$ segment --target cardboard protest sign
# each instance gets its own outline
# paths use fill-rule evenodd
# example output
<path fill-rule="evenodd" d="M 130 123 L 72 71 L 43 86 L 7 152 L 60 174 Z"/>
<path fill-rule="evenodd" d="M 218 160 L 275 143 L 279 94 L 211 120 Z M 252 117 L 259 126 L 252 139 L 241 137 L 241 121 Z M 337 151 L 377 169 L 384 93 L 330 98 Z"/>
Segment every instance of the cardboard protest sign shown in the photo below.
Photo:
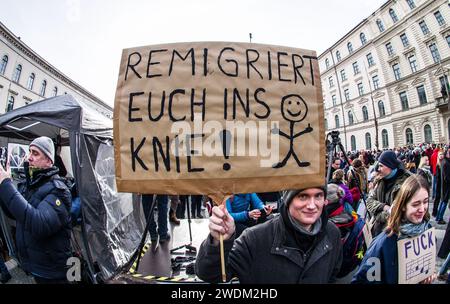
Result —
<path fill-rule="evenodd" d="M 225 42 L 197 42 L 147 46 L 123 50 L 115 100 L 114 117 L 114 138 L 117 187 L 118 191 L 161 194 L 222 194 L 277 191 L 323 185 L 325 173 L 325 150 L 323 102 L 317 57 L 315 52 L 294 48 L 269 45 Z"/>
<path fill-rule="evenodd" d="M 400 239 L 397 244 L 398 250 L 398 261 L 399 267 L 398 272 L 399 284 L 416 284 L 433 275 L 435 271 L 436 259 L 436 240 L 435 229 L 432 228 L 413 238 Z"/>

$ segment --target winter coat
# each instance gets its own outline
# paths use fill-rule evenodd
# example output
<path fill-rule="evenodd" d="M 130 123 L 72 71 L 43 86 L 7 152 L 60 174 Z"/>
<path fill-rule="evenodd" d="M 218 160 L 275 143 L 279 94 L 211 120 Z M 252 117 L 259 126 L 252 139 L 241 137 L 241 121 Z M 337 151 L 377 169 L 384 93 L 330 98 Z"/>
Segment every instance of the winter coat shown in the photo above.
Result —
<path fill-rule="evenodd" d="M 362 167 L 358 167 L 360 168 L 354 168 L 350 170 L 349 171 L 347 175 L 348 184 L 348 188 L 351 189 L 355 187 L 358 187 L 359 182 L 360 191 L 361 189 L 362 193 L 367 193 L 367 187 L 368 175 L 366 171 L 366 168 Z M 356 179 L 358 179 L 358 180 L 358 184 L 357 182 Z"/>
<path fill-rule="evenodd" d="M 347 186 L 343 182 L 332 179 L 331 181 L 330 179 L 330 184 L 334 184 L 338 185 L 341 189 L 343 189 L 345 194 L 340 200 L 340 204 L 343 205 L 347 202 L 348 203 L 351 205 L 353 205 L 353 198 L 352 194 Z"/>
<path fill-rule="evenodd" d="M 375 221 L 374 225 L 372 229 L 372 233 L 374 237 L 380 233 L 381 233 L 387 223 L 387 219 L 389 215 L 387 211 L 382 211 L 385 205 L 391 206 L 401 186 L 408 177 L 411 176 L 411 173 L 403 169 L 399 168 L 397 174 L 392 178 L 395 180 L 387 182 L 384 178 L 377 181 L 372 191 L 370 191 L 366 204 L 367 204 L 367 209 L 371 217 L 375 217 Z M 393 183 L 389 189 L 387 189 L 387 183 Z"/>
<path fill-rule="evenodd" d="M 445 158 L 441 160 L 440 174 L 441 172 L 439 179 L 438 177 L 438 181 L 440 184 L 440 201 L 447 202 L 449 201 L 450 197 L 450 160 L 449 158 Z"/>
<path fill-rule="evenodd" d="M 249 220 L 248 211 L 256 209 L 260 209 L 264 208 L 264 204 L 254 192 L 250 194 L 238 194 L 234 195 L 226 201 L 226 207 L 228 211 L 233 218 L 236 223 L 244 223 Z"/>
<path fill-rule="evenodd" d="M 432 156 L 430 158 L 430 164 L 431 170 L 433 175 L 436 175 L 436 167 L 438 160 L 438 154 L 440 150 L 437 147 L 433 152 Z"/>
<path fill-rule="evenodd" d="M 36 172 L 28 187 L 25 183 L 19 184 L 20 193 L 14 186 L 11 179 L 7 178 L 0 185 L 0 199 L 3 208 L 7 214 L 16 220 L 16 243 L 21 264 L 24 269 L 34 275 L 47 279 L 65 279 L 67 269 L 66 262 L 72 255 L 70 240 L 71 232 L 70 216 L 71 200 L 71 194 L 65 183 L 58 175 L 58 169 L 54 167 Z"/>
<path fill-rule="evenodd" d="M 342 260 L 342 247 L 339 230 L 335 225 L 325 219 L 321 236 L 309 252 L 309 258 L 305 259 L 308 255 L 304 253 L 299 249 L 286 245 L 288 238 L 293 238 L 286 226 L 283 216 L 279 215 L 265 223 L 246 229 L 238 239 L 232 238 L 224 242 L 227 279 L 237 277 L 241 283 L 267 284 L 322 283 L 328 283 L 333 282 L 337 273 L 339 272 Z M 215 283 L 221 281 L 220 254 L 220 247 L 213 245 L 210 234 L 201 246 L 196 261 L 196 274 L 204 281 Z"/>
<path fill-rule="evenodd" d="M 351 282 L 353 284 L 398 284 L 398 255 L 397 242 L 398 238 L 397 235 L 388 236 L 385 231 L 383 232 L 374 239 L 366 252 L 362 261 L 357 271 L 354 275 Z M 374 265 L 369 258 L 379 258 L 381 268 L 380 271 L 380 280 L 369 281 L 367 273 Z"/>

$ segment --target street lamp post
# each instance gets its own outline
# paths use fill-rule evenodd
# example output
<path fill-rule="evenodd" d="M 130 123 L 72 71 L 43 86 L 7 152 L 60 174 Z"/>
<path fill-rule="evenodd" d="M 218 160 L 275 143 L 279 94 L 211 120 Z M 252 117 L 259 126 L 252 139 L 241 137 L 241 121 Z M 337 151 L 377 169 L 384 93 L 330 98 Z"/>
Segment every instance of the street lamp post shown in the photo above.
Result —
<path fill-rule="evenodd" d="M 368 74 L 367 69 L 365 62 L 363 62 L 366 75 L 369 85 L 370 95 L 372 106 L 374 118 L 375 134 L 375 146 L 378 151 L 379 149 L 379 147 L 378 122 L 376 113 L 375 108 L 373 97 L 373 93 L 370 79 Z"/>

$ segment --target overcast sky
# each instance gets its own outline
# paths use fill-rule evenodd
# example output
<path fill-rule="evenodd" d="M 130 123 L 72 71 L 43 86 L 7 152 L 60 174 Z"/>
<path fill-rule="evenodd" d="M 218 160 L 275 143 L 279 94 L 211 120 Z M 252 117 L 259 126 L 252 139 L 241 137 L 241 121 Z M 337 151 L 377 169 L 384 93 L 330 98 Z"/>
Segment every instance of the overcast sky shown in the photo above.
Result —
<path fill-rule="evenodd" d="M 386 0 L 252 0 L 177 0 L 173 1 L 147 0 L 0 0 L 0 21 L 25 43 L 59 70 L 107 103 L 113 106 L 121 53 L 124 48 L 155 44 L 196 41 L 224 41 L 249 42 L 249 32 L 254 36 L 251 42 L 296 47 L 315 50 L 320 54 L 383 4 Z"/>

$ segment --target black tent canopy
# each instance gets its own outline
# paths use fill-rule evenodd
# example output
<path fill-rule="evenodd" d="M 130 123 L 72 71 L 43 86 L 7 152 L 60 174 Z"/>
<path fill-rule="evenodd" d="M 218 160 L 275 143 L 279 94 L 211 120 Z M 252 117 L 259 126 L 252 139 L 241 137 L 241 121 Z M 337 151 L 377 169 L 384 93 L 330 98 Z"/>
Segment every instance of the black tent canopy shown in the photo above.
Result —
<path fill-rule="evenodd" d="M 6 113 L 0 116 L 0 137 L 7 138 L 8 142 L 30 142 L 35 138 L 41 136 L 47 136 L 64 146 L 70 146 L 70 155 L 73 172 L 81 202 L 83 219 L 81 224 L 85 258 L 89 265 L 91 275 L 96 279 L 106 281 L 118 273 L 129 260 L 138 247 L 145 225 L 140 204 L 133 203 L 133 196 L 128 193 L 118 193 L 116 188 L 114 158 L 112 121 L 97 112 L 89 105 L 76 100 L 70 95 L 64 95 L 36 102 Z"/>

